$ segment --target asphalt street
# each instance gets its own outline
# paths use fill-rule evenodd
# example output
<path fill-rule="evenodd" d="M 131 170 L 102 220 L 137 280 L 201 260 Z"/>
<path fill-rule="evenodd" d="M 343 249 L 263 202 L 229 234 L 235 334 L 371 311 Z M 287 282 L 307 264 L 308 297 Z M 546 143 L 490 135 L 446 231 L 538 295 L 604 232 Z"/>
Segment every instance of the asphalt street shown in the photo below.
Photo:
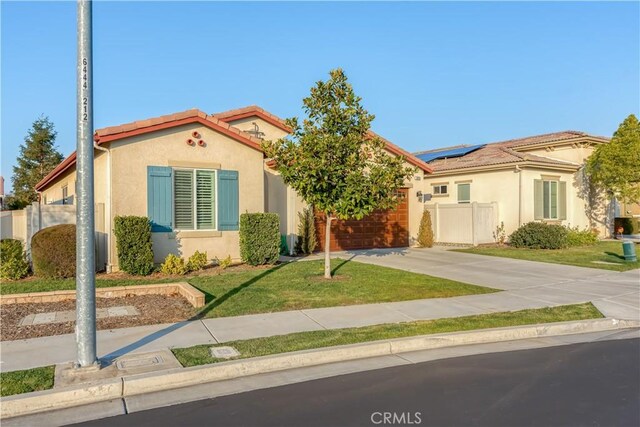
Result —
<path fill-rule="evenodd" d="M 640 339 L 626 339 L 455 358 L 352 374 L 210 399 L 93 421 L 81 424 L 87 426 L 372 426 L 381 425 L 474 426 L 640 426 Z"/>

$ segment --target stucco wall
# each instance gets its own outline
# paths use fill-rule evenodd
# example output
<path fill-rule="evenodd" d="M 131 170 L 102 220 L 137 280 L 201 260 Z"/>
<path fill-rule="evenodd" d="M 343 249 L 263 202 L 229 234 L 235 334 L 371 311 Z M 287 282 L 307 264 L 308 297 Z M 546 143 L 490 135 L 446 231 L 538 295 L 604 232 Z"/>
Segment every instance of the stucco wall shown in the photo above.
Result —
<path fill-rule="evenodd" d="M 196 167 L 239 171 L 239 212 L 264 212 L 264 195 L 263 158 L 262 153 L 222 134 L 198 124 L 192 124 L 116 141 L 111 145 L 112 161 L 112 216 L 125 215 L 148 216 L 147 207 L 147 166 Z M 180 254 L 184 258 L 188 257 L 195 251 L 206 251 L 210 259 L 217 257 L 221 259 L 230 255 L 235 260 L 239 259 L 239 231 L 181 231 L 169 233 L 153 233 L 154 255 L 156 262 L 160 262 L 170 253 Z M 193 131 L 198 131 L 206 143 L 206 147 L 190 146 L 186 144 Z M 115 244 L 112 244 L 112 259 L 116 260 L 115 253 Z"/>
<path fill-rule="evenodd" d="M 591 146 L 587 147 L 579 146 L 574 147 L 572 146 L 566 145 L 564 146 L 550 147 L 549 150 L 542 148 L 527 151 L 521 150 L 526 153 L 537 155 L 554 159 L 567 161 L 579 164 L 582 164 L 592 153 L 595 147 Z"/>
<path fill-rule="evenodd" d="M 534 220 L 534 180 L 546 177 L 551 177 L 567 183 L 567 219 L 561 222 L 564 225 L 581 228 L 595 226 L 599 229 L 601 236 L 605 235 L 605 220 L 602 213 L 590 214 L 591 205 L 585 193 L 580 171 L 576 173 L 542 169 L 529 169 L 525 168 L 518 172 L 515 167 L 509 169 L 470 173 L 462 173 L 445 176 L 429 176 L 424 180 L 423 193 L 433 193 L 432 184 L 447 184 L 449 188 L 449 194 L 445 196 L 434 195 L 429 203 L 457 203 L 457 184 L 463 182 L 470 182 L 470 190 L 471 202 L 487 203 L 496 202 L 498 209 L 498 221 L 504 223 L 507 236 L 521 225 Z M 590 216 L 594 217 L 597 221 L 591 221 Z"/>

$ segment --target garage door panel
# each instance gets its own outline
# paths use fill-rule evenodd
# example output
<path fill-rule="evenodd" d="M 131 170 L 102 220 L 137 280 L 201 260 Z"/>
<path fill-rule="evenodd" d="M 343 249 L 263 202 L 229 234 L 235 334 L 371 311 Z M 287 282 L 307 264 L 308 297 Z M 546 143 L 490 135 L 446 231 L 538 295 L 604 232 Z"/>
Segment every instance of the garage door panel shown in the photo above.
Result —
<path fill-rule="evenodd" d="M 408 218 L 408 202 L 406 197 L 407 189 L 400 190 L 402 200 L 395 210 L 385 211 L 376 211 L 362 220 L 332 221 L 330 245 L 331 250 L 364 249 L 368 248 L 403 247 L 409 245 Z M 323 214 L 316 212 L 316 227 L 320 251 L 324 249 L 324 241 L 325 223 Z"/>

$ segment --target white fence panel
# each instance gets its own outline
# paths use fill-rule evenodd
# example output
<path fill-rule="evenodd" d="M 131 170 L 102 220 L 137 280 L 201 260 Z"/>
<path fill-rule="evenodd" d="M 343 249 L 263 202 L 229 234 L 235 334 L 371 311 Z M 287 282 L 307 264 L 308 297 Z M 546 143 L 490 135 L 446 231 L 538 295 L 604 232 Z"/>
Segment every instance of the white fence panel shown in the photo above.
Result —
<path fill-rule="evenodd" d="M 434 235 L 434 241 L 441 243 L 449 243 L 468 244 L 475 245 L 494 242 L 493 234 L 496 228 L 498 221 L 498 212 L 497 203 L 480 203 L 475 202 L 467 204 L 441 204 L 437 203 L 425 205 L 425 209 L 429 211 L 431 215 Z"/>

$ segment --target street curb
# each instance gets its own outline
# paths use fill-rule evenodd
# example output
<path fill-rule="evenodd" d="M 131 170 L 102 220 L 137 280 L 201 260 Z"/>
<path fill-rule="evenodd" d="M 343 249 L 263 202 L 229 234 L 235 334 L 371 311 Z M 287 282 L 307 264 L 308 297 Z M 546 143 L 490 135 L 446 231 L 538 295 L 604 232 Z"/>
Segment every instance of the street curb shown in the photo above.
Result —
<path fill-rule="evenodd" d="M 300 351 L 193 367 L 173 369 L 165 371 L 99 381 L 88 385 L 67 387 L 6 397 L 1 399 L 0 418 L 3 419 L 132 396 L 259 374 L 358 359 L 390 355 L 415 351 L 474 344 L 491 343 L 495 342 L 626 329 L 640 327 L 640 321 L 607 318 L 499 328 L 462 332 L 427 335 Z"/>

